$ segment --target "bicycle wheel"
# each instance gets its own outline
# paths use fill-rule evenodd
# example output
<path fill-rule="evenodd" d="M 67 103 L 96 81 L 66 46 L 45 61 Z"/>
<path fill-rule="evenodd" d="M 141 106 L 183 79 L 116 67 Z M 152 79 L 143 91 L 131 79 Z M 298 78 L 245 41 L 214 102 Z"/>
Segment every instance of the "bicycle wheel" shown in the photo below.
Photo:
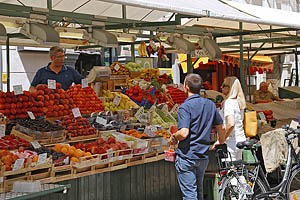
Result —
<path fill-rule="evenodd" d="M 246 191 L 243 195 L 241 192 L 246 190 L 240 189 L 243 187 L 242 184 L 238 181 L 232 180 L 237 178 L 234 176 L 228 176 L 223 178 L 219 191 L 219 196 L 218 194 L 219 200 L 225 200 L 240 199 L 241 195 L 242 197 L 242 199 L 254 199 L 255 196 L 262 193 L 267 192 L 267 189 L 261 179 L 258 177 L 255 183 L 254 189 L 253 190 L 253 194 L 246 194 Z M 252 173 L 249 173 L 249 180 L 252 186 L 252 179 L 254 182 L 255 177 Z M 247 185 L 251 187 L 249 183 Z"/>
<path fill-rule="evenodd" d="M 287 184 L 287 196 L 289 200 L 290 198 L 289 194 L 294 191 L 300 190 L 300 165 L 299 167 L 293 170 L 291 175 Z"/>

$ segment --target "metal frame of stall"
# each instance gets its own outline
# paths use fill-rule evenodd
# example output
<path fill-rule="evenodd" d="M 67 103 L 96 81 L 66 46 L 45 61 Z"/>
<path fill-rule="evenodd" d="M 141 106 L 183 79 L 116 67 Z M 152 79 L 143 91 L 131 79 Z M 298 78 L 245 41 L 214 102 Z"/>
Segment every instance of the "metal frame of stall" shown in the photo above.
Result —
<path fill-rule="evenodd" d="M 153 39 L 153 31 L 169 33 L 177 33 L 176 26 L 181 24 L 181 18 L 198 18 L 198 16 L 194 16 L 178 14 L 173 13 L 173 14 L 168 21 L 160 22 L 145 22 L 136 20 L 126 19 L 126 5 L 122 5 L 122 18 L 107 17 L 103 18 L 98 18 L 93 15 L 71 12 L 61 11 L 52 9 L 52 0 L 47 0 L 47 5 L 48 11 L 44 11 L 41 9 L 36 9 L 32 7 L 15 5 L 4 3 L 0 3 L 0 15 L 6 16 L 30 18 L 32 14 L 41 15 L 45 16 L 51 26 L 52 21 L 66 22 L 89 25 L 92 25 L 94 21 L 105 23 L 105 30 L 123 29 L 124 32 L 128 32 L 129 29 L 147 30 L 151 32 L 149 35 L 142 34 L 138 34 L 137 37 Z M 243 57 L 243 52 L 250 52 L 254 51 L 254 53 L 248 60 L 248 68 L 249 66 L 249 62 L 254 55 L 261 50 L 272 50 L 295 49 L 295 50 L 283 53 L 289 54 L 294 52 L 297 56 L 297 45 L 292 45 L 279 47 L 263 48 L 265 43 L 274 43 L 282 41 L 300 41 L 298 36 L 281 37 L 261 39 L 251 40 L 244 40 L 242 36 L 265 33 L 263 34 L 269 34 L 287 31 L 296 31 L 299 29 L 293 28 L 284 28 L 272 29 L 272 25 L 269 30 L 243 31 L 243 23 L 239 22 L 239 31 L 232 31 L 224 30 L 223 32 L 219 30 L 212 31 L 211 34 L 213 38 L 233 36 L 239 36 L 239 41 L 218 43 L 219 47 L 232 47 L 232 45 L 239 45 L 239 50 L 223 51 L 223 53 L 240 53 L 240 58 Z M 10 87 L 10 67 L 9 52 L 10 38 L 19 37 L 27 38 L 21 34 L 8 34 L 6 43 L 7 59 L 7 86 L 8 92 Z M 206 35 L 207 29 L 202 27 L 186 27 L 180 31 L 182 34 L 186 34 L 202 36 Z M 240 59 L 240 74 L 242 87 L 245 91 L 244 59 Z M 141 42 L 130 43 L 120 42 L 120 45 L 131 45 L 132 59 L 134 62 L 134 44 L 137 44 Z M 187 55 L 188 73 L 193 71 L 191 55 Z M 253 43 L 262 43 L 259 48 L 244 48 L 244 44 L 251 44 Z M 298 71 L 298 63 L 296 63 L 296 81 L 295 85 L 298 86 L 299 80 Z M 93 48 L 100 46 L 78 46 L 78 49 Z M 101 27 L 93 26 L 94 30 Z M 171 20 L 174 16 L 176 20 Z"/>

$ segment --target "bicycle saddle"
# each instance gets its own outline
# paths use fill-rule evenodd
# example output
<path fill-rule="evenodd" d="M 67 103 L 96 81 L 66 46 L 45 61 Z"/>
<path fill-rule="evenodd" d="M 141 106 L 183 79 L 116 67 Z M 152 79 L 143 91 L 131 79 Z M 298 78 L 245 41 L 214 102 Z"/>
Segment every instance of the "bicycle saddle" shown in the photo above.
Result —
<path fill-rule="evenodd" d="M 252 140 L 248 141 L 238 142 L 236 145 L 237 148 L 242 149 L 248 149 L 248 150 L 252 148 L 252 146 L 258 142 L 258 140 Z"/>

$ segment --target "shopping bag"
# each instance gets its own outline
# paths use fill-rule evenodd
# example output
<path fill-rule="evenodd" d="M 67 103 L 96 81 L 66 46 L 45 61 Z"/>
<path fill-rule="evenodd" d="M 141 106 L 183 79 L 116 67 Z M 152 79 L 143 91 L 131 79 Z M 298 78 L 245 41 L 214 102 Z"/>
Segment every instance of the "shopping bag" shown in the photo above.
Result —
<path fill-rule="evenodd" d="M 257 118 L 256 111 L 249 111 L 251 112 L 246 112 L 244 115 L 244 128 L 245 136 L 248 137 L 253 137 L 257 135 Z"/>

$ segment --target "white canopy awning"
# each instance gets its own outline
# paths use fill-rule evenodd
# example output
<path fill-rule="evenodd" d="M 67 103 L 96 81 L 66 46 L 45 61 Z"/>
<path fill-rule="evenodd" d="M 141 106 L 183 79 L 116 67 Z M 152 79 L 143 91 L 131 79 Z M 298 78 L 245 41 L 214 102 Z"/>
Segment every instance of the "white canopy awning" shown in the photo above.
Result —
<path fill-rule="evenodd" d="M 103 0 L 111 3 L 116 3 L 146 8 L 178 13 L 183 14 L 221 19 L 253 23 L 264 24 L 296 28 L 300 28 L 300 21 L 294 20 L 300 18 L 300 13 L 283 11 L 274 9 L 268 9 L 267 8 L 268 12 L 266 12 L 266 8 L 257 6 L 251 6 L 248 4 L 240 4 L 233 2 L 217 0 L 152 0 Z"/>

